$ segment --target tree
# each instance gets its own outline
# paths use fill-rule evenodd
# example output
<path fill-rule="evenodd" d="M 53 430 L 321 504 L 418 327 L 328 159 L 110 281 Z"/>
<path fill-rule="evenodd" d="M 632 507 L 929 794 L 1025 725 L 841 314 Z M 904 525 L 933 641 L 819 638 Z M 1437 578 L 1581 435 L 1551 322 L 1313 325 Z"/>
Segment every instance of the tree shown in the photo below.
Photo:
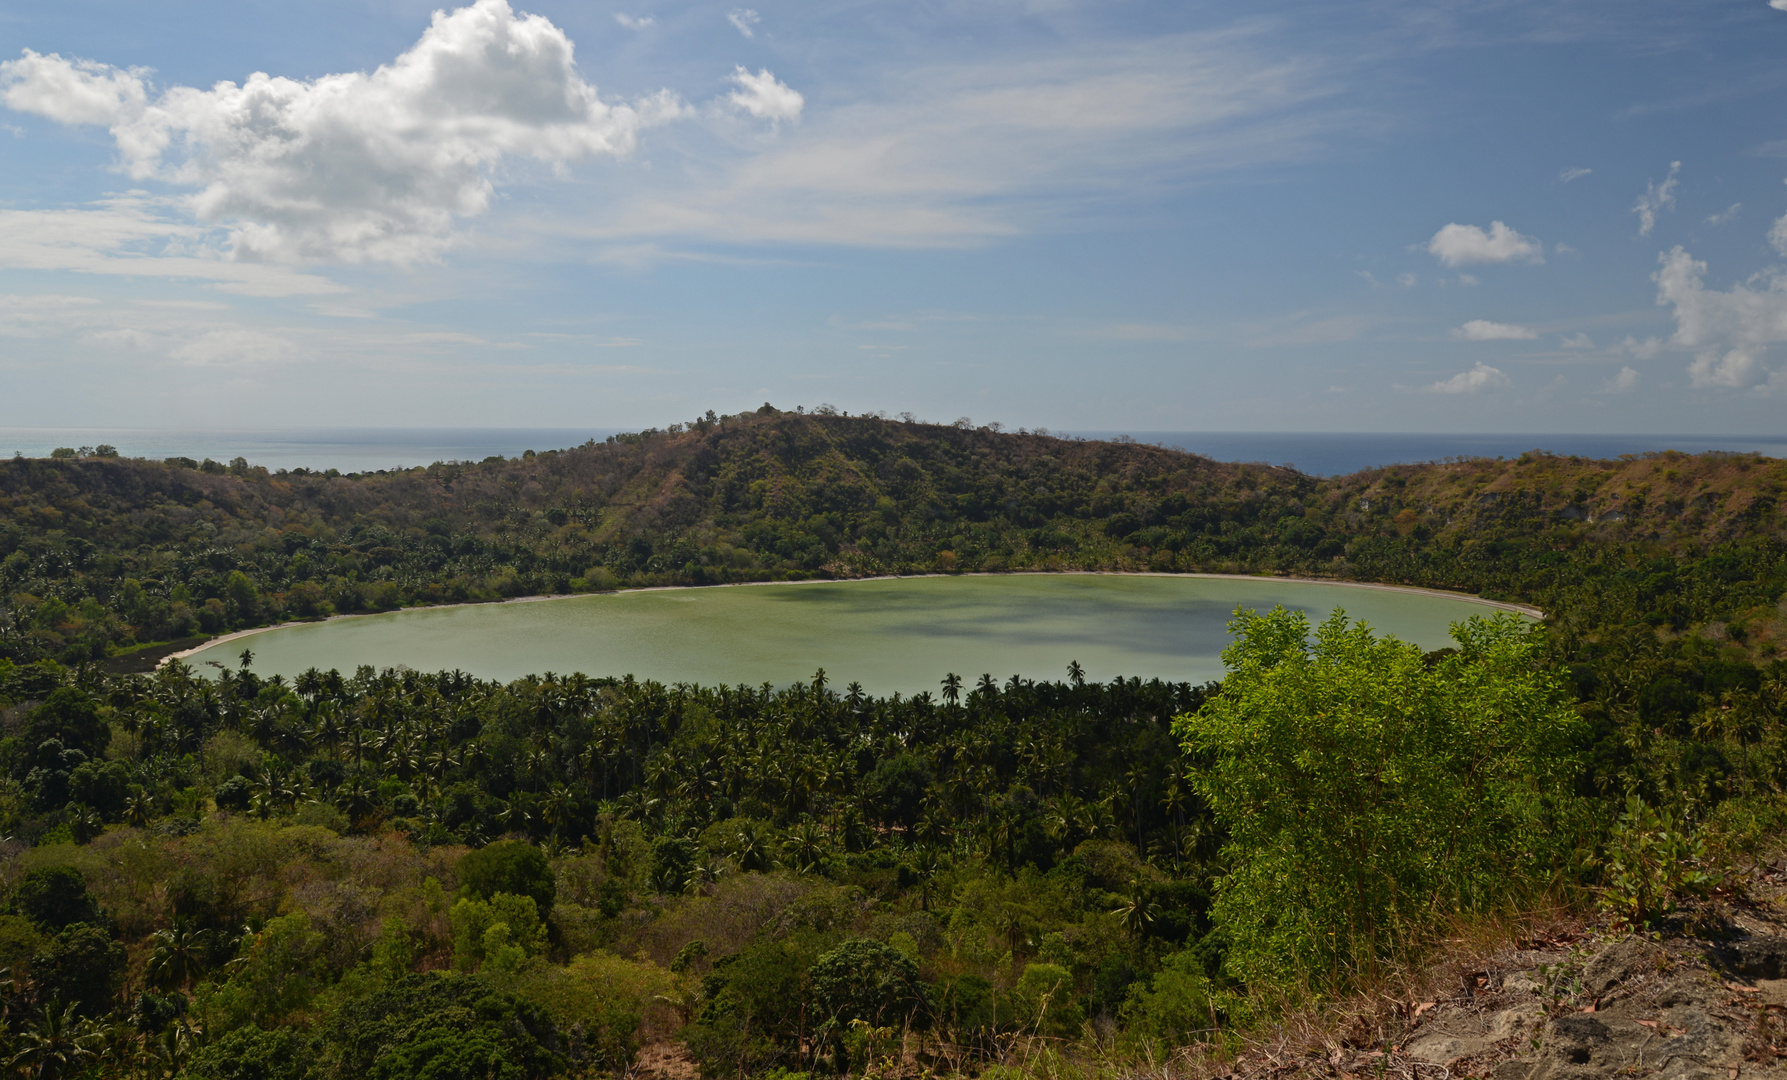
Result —
<path fill-rule="evenodd" d="M 431 1080 L 540 1080 L 563 1073 L 557 1028 L 543 1012 L 473 975 L 408 975 L 386 988 L 346 1003 L 321 1033 L 322 1055 L 312 1072 L 325 1080 L 397 1080 L 423 1076 Z"/>
<path fill-rule="evenodd" d="M 881 1027 L 921 1020 L 930 1006 L 929 996 L 913 960 L 888 944 L 870 939 L 849 940 L 818 957 L 808 973 L 819 1015 L 832 1025 L 835 1036 L 856 1019 Z"/>
<path fill-rule="evenodd" d="M 185 989 L 204 969 L 211 944 L 211 932 L 194 926 L 187 919 L 178 917 L 172 927 L 156 931 L 151 937 L 151 950 L 145 965 L 145 975 L 152 986 Z"/>
<path fill-rule="evenodd" d="M 8 1063 L 23 1075 L 43 1080 L 80 1075 L 97 1061 L 105 1037 L 91 1020 L 79 1017 L 75 1004 L 60 1006 L 53 1004 L 44 1007 L 35 1024 L 20 1034 L 17 1050 Z"/>
<path fill-rule="evenodd" d="M 65 749 L 81 751 L 90 758 L 101 758 L 111 739 L 111 728 L 100 718 L 96 705 L 88 694 L 78 688 L 65 686 L 54 690 L 28 717 L 21 741 L 25 747 L 35 748 L 47 740 L 56 739 Z"/>
<path fill-rule="evenodd" d="M 46 932 L 54 933 L 76 923 L 101 923 L 106 919 L 97 902 L 89 893 L 85 879 L 79 870 L 68 866 L 56 866 L 29 871 L 15 890 L 11 906 L 13 910 L 31 920 Z"/>
<path fill-rule="evenodd" d="M 532 897 L 542 918 L 549 913 L 556 898 L 556 877 L 544 854 L 526 842 L 504 840 L 467 853 L 460 861 L 457 871 L 461 887 L 472 897 L 488 901 L 500 892 Z"/>
<path fill-rule="evenodd" d="M 1306 616 L 1279 608 L 1266 614 L 1237 610 L 1221 693 L 1174 723 L 1188 753 L 1205 763 L 1190 778 L 1230 837 L 1223 851 L 1231 869 L 1219 883 L 1212 915 L 1228 942 L 1231 973 L 1251 982 L 1289 986 L 1305 978 L 1319 986 L 1339 984 L 1351 967 L 1383 957 L 1423 933 L 1438 913 L 1481 911 L 1518 899 L 1541 886 L 1568 853 L 1569 833 L 1558 828 L 1575 813 L 1569 790 L 1579 723 L 1555 676 L 1541 667 L 1537 634 L 1516 617 L 1474 618 L 1453 628 L 1458 650 L 1431 666 L 1418 646 L 1379 637 L 1338 611 L 1310 637 Z"/>
<path fill-rule="evenodd" d="M 289 1029 L 263 1030 L 257 1026 L 249 1025 L 232 1031 L 201 1049 L 195 1054 L 181 1075 L 183 1080 L 302 1080 L 308 1070 L 308 1062 Z"/>
<path fill-rule="evenodd" d="M 123 979 L 127 960 L 125 949 L 100 927 L 77 922 L 65 928 L 47 943 L 43 951 L 33 957 L 30 966 L 40 1001 L 65 1003 L 76 1009 L 80 1016 L 93 1017 L 106 1012 Z"/>

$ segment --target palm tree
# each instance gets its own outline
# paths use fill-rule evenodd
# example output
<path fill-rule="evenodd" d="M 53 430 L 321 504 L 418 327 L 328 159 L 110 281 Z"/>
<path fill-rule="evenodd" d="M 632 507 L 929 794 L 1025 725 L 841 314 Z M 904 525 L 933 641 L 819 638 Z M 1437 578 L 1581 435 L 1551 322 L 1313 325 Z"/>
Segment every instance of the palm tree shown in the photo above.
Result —
<path fill-rule="evenodd" d="M 803 820 L 790 834 L 783 846 L 789 860 L 798 873 L 804 874 L 819 868 L 823 864 L 825 837 L 823 831 L 810 820 Z"/>
<path fill-rule="evenodd" d="M 958 703 L 961 689 L 963 682 L 960 676 L 949 672 L 942 681 L 942 691 L 945 701 L 952 707 Z"/>
<path fill-rule="evenodd" d="M 145 792 L 139 792 L 127 797 L 124 808 L 124 820 L 129 825 L 140 828 L 145 826 L 154 818 L 156 809 L 153 796 Z"/>
<path fill-rule="evenodd" d="M 151 938 L 152 948 L 145 967 L 145 975 L 154 985 L 184 989 L 202 972 L 211 942 L 211 934 L 208 930 L 194 928 L 187 918 L 177 917 L 172 927 L 155 932 Z"/>
<path fill-rule="evenodd" d="M 92 1021 L 78 1017 L 75 1005 L 69 1004 L 59 1012 L 54 1004 L 44 1006 L 41 1022 L 21 1034 L 16 1044 L 19 1048 L 8 1063 L 23 1075 L 45 1080 L 74 1075 L 84 1071 L 97 1060 L 102 1036 Z"/>
<path fill-rule="evenodd" d="M 378 790 L 362 776 L 348 780 L 337 789 L 335 802 L 337 807 L 348 816 L 351 822 L 358 823 L 373 813 L 378 803 Z"/>
<path fill-rule="evenodd" d="M 552 835 L 555 840 L 560 840 L 563 826 L 574 815 L 577 804 L 576 796 L 567 785 L 560 783 L 553 786 L 542 799 L 540 805 L 541 816 L 552 830 Z"/>
<path fill-rule="evenodd" d="M 1129 894 L 1122 898 L 1122 904 L 1110 912 L 1121 919 L 1124 928 L 1136 941 L 1138 949 L 1149 926 L 1154 920 L 1154 902 L 1143 882 L 1136 880 L 1131 882 Z"/>

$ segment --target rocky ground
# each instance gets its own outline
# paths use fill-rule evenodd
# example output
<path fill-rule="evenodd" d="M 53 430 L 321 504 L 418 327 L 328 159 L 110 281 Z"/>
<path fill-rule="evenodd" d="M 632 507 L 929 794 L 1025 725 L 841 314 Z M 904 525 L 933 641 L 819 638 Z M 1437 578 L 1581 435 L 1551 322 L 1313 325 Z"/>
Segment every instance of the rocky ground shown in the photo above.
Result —
<path fill-rule="evenodd" d="M 1597 1080 L 1614 1077 L 1659 1077 L 1668 1080 L 1787 1080 L 1787 870 L 1779 864 L 1757 868 L 1742 884 L 1676 913 L 1661 930 L 1639 934 L 1576 927 L 1428 974 L 1428 1000 L 1396 1001 L 1362 1011 L 1338 1029 L 1244 1051 L 1228 1071 L 1234 1080 L 1311 1076 L 1361 1080 L 1394 1075 L 1409 1080 L 1485 1077 L 1494 1080 Z"/>

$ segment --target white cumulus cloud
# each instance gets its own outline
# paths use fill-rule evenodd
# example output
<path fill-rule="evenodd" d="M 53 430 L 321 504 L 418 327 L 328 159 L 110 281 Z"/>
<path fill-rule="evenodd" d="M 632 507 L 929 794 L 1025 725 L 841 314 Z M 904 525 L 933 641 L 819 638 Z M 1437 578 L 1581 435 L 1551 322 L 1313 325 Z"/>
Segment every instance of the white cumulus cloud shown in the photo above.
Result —
<path fill-rule="evenodd" d="M 1427 244 L 1426 250 L 1443 264 L 1453 267 L 1477 263 L 1544 262 L 1543 246 L 1538 240 L 1521 234 L 1500 221 L 1493 221 L 1487 231 L 1477 226 L 1451 223 L 1438 230 Z"/>
<path fill-rule="evenodd" d="M 1506 375 L 1497 368 L 1478 362 L 1472 369 L 1459 373 L 1449 379 L 1438 381 L 1425 388 L 1427 392 L 1447 394 L 1468 394 L 1507 386 L 1510 382 Z"/>
<path fill-rule="evenodd" d="M 613 17 L 616 22 L 623 27 L 632 30 L 639 31 L 651 28 L 656 24 L 655 18 L 649 15 L 637 16 L 619 12 L 614 12 Z"/>
<path fill-rule="evenodd" d="M 1680 161 L 1674 161 L 1666 177 L 1660 184 L 1653 181 L 1647 184 L 1647 191 L 1638 198 L 1631 211 L 1638 216 L 1640 222 L 1639 235 L 1646 236 L 1653 230 L 1659 213 L 1674 206 L 1676 189 L 1679 185 Z"/>
<path fill-rule="evenodd" d="M 556 168 L 591 155 L 627 155 L 646 125 L 682 114 L 682 103 L 666 92 L 633 104 L 607 103 L 577 71 L 570 38 L 543 16 L 516 14 L 505 0 L 479 0 L 453 12 L 438 11 L 415 47 L 373 72 L 329 75 L 308 82 L 256 73 L 242 83 L 222 82 L 207 90 L 177 86 L 153 95 L 145 73 L 30 51 L 0 67 L 6 105 L 66 123 L 104 124 L 111 129 L 127 173 L 196 188 L 187 207 L 199 220 L 227 225 L 229 251 L 240 260 L 411 261 L 433 257 L 450 242 L 454 220 L 480 215 L 492 204 L 495 171 L 510 157 L 533 159 Z"/>
<path fill-rule="evenodd" d="M 1622 366 L 1619 372 L 1608 380 L 1602 391 L 1606 393 L 1624 393 L 1633 391 L 1637 387 L 1639 380 L 1639 373 L 1629 366 Z"/>
<path fill-rule="evenodd" d="M 753 74 L 740 65 L 730 80 L 740 88 L 728 94 L 728 101 L 759 119 L 797 121 L 804 107 L 804 97 L 765 69 Z"/>
<path fill-rule="evenodd" d="M 1578 333 L 1560 338 L 1560 345 L 1565 348 L 1574 349 L 1596 349 L 1595 343 L 1586 333 L 1578 332 Z"/>
<path fill-rule="evenodd" d="M 748 39 L 754 38 L 754 28 L 761 20 L 759 13 L 753 9 L 745 8 L 738 8 L 730 11 L 727 16 L 728 20 L 741 35 Z"/>
<path fill-rule="evenodd" d="M 1725 291 L 1705 288 L 1704 279 L 1707 267 L 1678 246 L 1660 256 L 1660 269 L 1652 276 L 1658 285 L 1658 304 L 1672 307 L 1677 328 L 1673 338 L 1675 344 L 1698 350 L 1688 370 L 1694 387 L 1740 389 L 1758 385 L 1769 376 L 1762 359 L 1768 345 L 1787 341 L 1787 276 L 1778 271 L 1752 279 L 1758 287 L 1740 283 Z"/>
<path fill-rule="evenodd" d="M 1479 319 L 1468 321 L 1451 332 L 1453 339 L 1477 342 L 1505 340 L 1532 340 L 1538 336 L 1535 332 L 1523 326 Z"/>
<path fill-rule="evenodd" d="M 110 124 L 122 116 L 142 113 L 147 108 L 146 71 L 140 69 L 122 70 L 87 60 L 67 60 L 56 54 L 42 55 L 26 48 L 19 59 L 0 64 L 0 78 L 7 86 L 0 98 L 9 109 L 37 114 L 64 124 Z"/>

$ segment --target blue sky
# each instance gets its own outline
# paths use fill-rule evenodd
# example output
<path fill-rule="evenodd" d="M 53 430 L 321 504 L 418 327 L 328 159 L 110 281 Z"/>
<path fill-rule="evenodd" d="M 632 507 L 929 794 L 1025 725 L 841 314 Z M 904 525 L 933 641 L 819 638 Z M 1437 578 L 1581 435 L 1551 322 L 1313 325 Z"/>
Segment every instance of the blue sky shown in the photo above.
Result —
<path fill-rule="evenodd" d="M 0 13 L 0 425 L 188 427 L 364 425 L 641 427 L 771 402 L 1064 429 L 1787 433 L 1787 66 L 1787 12 L 1762 1 L 1215 3 L 1053 0 L 707 4 L 482 3 L 439 11 L 408 0 L 182 3 L 64 0 Z"/>

